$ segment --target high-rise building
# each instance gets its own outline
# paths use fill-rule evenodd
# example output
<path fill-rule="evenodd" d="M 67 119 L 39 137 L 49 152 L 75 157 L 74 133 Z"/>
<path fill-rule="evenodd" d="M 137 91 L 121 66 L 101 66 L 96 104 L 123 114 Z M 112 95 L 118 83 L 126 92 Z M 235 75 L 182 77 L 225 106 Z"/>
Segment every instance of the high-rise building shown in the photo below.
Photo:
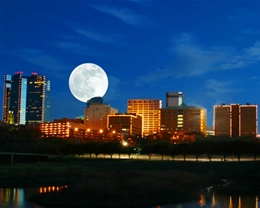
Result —
<path fill-rule="evenodd" d="M 139 114 L 118 114 L 118 113 L 114 115 L 108 115 L 108 129 L 113 132 L 115 133 L 119 133 L 123 134 L 127 136 L 137 136 L 137 135 L 141 136 L 142 134 L 142 116 Z"/>
<path fill-rule="evenodd" d="M 187 106 L 187 105 L 183 103 L 182 105 L 176 106 L 172 106 L 164 108 L 161 109 L 161 132 L 166 132 L 170 134 L 174 134 L 183 135 L 189 133 L 199 132 L 205 135 L 206 135 L 207 126 L 206 125 L 207 114 L 206 109 L 194 106 Z"/>
<path fill-rule="evenodd" d="M 50 102 L 50 80 L 47 80 L 45 76 L 39 75 L 34 71 L 31 76 L 23 76 L 23 72 L 16 72 L 15 75 L 4 75 L 4 91 L 3 108 L 2 119 L 4 123 L 13 124 L 17 124 L 19 125 L 29 123 L 41 123 L 49 120 Z"/>
<path fill-rule="evenodd" d="M 114 108 L 113 108 L 108 104 L 104 104 L 103 101 L 102 97 L 96 97 L 94 98 L 93 98 L 87 102 L 87 107 L 85 107 L 84 112 L 84 124 L 88 129 L 93 130 L 103 130 L 107 129 L 107 116 L 109 115 L 113 115 L 116 113 L 118 113 L 118 110 Z"/>
<path fill-rule="evenodd" d="M 214 108 L 214 132 L 215 136 L 223 136 L 236 137 L 249 136 L 256 137 L 257 133 L 258 125 L 258 107 L 257 105 L 253 105 L 247 104 L 246 105 L 234 104 L 227 105 L 223 104 L 224 105 L 215 105 Z"/>
<path fill-rule="evenodd" d="M 167 92 L 166 95 L 166 107 L 175 106 L 179 106 L 184 103 L 184 94 L 181 92 Z"/>
<path fill-rule="evenodd" d="M 134 113 L 141 114 L 143 117 L 143 125 L 142 129 L 143 131 L 142 135 L 149 135 L 160 132 L 160 118 L 161 120 L 160 110 L 162 107 L 162 101 L 158 99 L 129 99 L 127 105 L 127 113 Z"/>

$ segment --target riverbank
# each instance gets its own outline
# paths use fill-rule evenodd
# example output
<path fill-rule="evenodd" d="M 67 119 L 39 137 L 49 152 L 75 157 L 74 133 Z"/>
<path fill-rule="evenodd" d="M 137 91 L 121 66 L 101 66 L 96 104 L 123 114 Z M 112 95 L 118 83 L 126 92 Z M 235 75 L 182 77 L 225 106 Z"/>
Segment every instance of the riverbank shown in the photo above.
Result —
<path fill-rule="evenodd" d="M 199 200 L 199 194 L 202 189 L 212 186 L 216 191 L 223 192 L 223 191 L 237 193 L 241 192 L 260 193 L 260 162 L 187 162 L 167 161 L 127 160 L 94 159 L 74 158 L 55 158 L 46 163 L 6 165 L 0 167 L 0 187 L 31 187 L 63 185 L 68 185 L 68 188 L 58 192 L 34 195 L 32 199 L 43 206 L 54 207 L 142 207 L 149 207 L 159 204 L 165 204 L 195 200 Z M 231 182 L 228 186 L 224 186 L 226 181 Z"/>

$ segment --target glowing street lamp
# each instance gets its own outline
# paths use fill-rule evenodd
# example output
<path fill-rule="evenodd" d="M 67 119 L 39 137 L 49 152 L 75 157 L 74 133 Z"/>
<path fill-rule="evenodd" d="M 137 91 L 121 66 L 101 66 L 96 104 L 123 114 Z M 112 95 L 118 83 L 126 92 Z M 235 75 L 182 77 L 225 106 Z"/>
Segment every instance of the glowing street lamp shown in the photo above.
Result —
<path fill-rule="evenodd" d="M 79 143 L 78 134 L 78 128 L 76 128 L 78 127 L 74 128 L 75 134 L 75 143 Z"/>

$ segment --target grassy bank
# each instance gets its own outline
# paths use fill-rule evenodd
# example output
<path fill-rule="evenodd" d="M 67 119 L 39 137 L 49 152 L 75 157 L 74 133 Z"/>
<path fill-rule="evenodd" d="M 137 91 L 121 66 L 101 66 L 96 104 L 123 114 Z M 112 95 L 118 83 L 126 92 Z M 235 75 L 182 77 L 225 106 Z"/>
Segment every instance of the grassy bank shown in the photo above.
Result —
<path fill-rule="evenodd" d="M 71 207 L 123 207 L 150 207 L 157 204 L 164 204 L 199 199 L 199 194 L 202 189 L 209 186 L 214 186 L 216 191 L 237 193 L 241 192 L 254 193 L 260 193 L 260 162 L 188 162 L 166 161 L 119 160 L 101 159 L 62 158 L 55 158 L 47 163 L 6 165 L 0 167 L 0 187 L 33 187 L 53 185 L 68 185 L 68 188 L 56 193 L 41 194 L 35 195 L 32 199 L 45 206 Z M 226 179 L 231 182 L 230 186 L 221 187 L 222 179 Z"/>

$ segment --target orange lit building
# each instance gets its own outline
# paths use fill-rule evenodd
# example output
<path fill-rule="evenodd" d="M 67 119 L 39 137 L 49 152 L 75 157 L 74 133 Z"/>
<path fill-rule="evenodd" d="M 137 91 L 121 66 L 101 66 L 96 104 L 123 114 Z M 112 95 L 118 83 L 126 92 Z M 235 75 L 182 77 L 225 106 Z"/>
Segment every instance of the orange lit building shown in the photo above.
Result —
<path fill-rule="evenodd" d="M 233 137 L 252 136 L 255 138 L 258 133 L 257 131 L 258 127 L 258 106 L 256 105 L 252 105 L 248 104 L 246 105 L 234 104 L 226 105 L 222 104 L 224 105 L 215 105 L 214 108 L 214 132 L 215 136 L 226 136 Z"/>
<path fill-rule="evenodd" d="M 100 130 L 105 131 L 107 128 L 107 116 L 109 115 L 113 115 L 116 113 L 118 113 L 118 110 L 114 108 L 112 108 L 109 104 L 105 104 L 103 103 L 103 99 L 100 97 L 95 97 L 97 98 L 93 98 L 87 103 L 87 107 L 85 107 L 84 112 L 84 124 L 87 128 L 91 130 L 95 130 L 99 131 Z"/>
<path fill-rule="evenodd" d="M 207 114 L 206 109 L 198 107 L 192 106 L 188 106 L 183 103 L 184 104 L 182 104 L 178 106 L 171 106 L 164 108 L 161 109 L 161 133 L 165 132 L 170 134 L 174 134 L 183 135 L 189 133 L 195 132 L 199 132 L 203 134 L 204 135 L 206 135 L 207 125 L 206 127 L 207 119 Z"/>
<path fill-rule="evenodd" d="M 83 142 L 83 141 L 86 137 L 87 128 L 83 124 L 76 121 L 73 122 L 72 119 L 69 119 L 69 121 L 66 121 L 66 119 L 59 120 L 57 120 L 53 122 L 51 122 L 43 123 L 39 124 L 39 128 L 41 135 L 41 137 L 46 138 L 61 138 L 77 142 Z"/>
<path fill-rule="evenodd" d="M 108 129 L 114 133 L 119 133 L 128 136 L 137 136 L 137 135 L 141 136 L 142 134 L 142 116 L 139 114 L 117 114 L 113 115 L 108 115 L 107 120 L 108 118 L 107 124 L 108 122 Z"/>
<path fill-rule="evenodd" d="M 143 117 L 142 134 L 145 135 L 151 135 L 160 131 L 160 125 L 161 113 L 160 109 L 162 108 L 162 101 L 157 99 L 129 99 L 127 105 L 127 113 L 134 113 L 141 114 Z"/>

